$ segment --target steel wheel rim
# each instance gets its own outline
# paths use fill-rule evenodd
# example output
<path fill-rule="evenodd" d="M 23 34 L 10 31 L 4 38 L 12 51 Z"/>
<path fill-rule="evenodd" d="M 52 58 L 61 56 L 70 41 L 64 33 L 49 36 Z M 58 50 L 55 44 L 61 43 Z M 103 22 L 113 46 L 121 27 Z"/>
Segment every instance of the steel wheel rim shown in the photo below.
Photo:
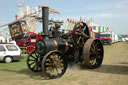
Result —
<path fill-rule="evenodd" d="M 57 52 L 52 52 L 54 53 L 51 53 L 48 55 L 47 56 L 45 59 L 44 58 L 42 64 L 43 62 L 42 66 L 43 64 L 42 68 L 47 75 L 52 79 L 61 77 L 65 72 L 67 68 L 67 63 L 65 61 L 64 57 L 61 53 Z"/>
<path fill-rule="evenodd" d="M 41 67 L 41 56 L 34 50 L 28 55 L 27 60 L 27 64 L 29 69 L 34 72 L 40 72 L 42 70 Z"/>
<path fill-rule="evenodd" d="M 101 45 L 102 44 L 97 41 L 93 41 L 93 42 L 90 49 L 90 54 L 89 58 L 90 62 L 89 60 L 90 64 L 91 65 L 95 67 L 97 67 L 101 64 L 103 57 L 103 49 Z"/>
<path fill-rule="evenodd" d="M 96 68 L 100 67 L 102 63 L 104 55 L 103 45 L 102 45 L 101 41 L 96 39 L 97 40 L 92 39 L 88 39 L 84 45 L 83 52 L 83 56 L 82 54 L 83 59 L 83 63 L 88 67 L 93 69 Z M 98 50 L 93 50 L 96 48 Z"/>

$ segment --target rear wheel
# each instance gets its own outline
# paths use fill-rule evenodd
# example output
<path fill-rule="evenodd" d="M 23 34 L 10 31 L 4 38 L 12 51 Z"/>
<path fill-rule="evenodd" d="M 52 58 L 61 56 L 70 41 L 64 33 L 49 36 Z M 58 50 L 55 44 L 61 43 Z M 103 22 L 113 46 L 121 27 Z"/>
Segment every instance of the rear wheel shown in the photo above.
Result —
<path fill-rule="evenodd" d="M 11 63 L 13 61 L 12 57 L 8 56 L 6 58 L 5 56 L 4 62 L 9 63 Z"/>
<path fill-rule="evenodd" d="M 83 53 L 83 58 L 84 64 L 88 67 L 93 69 L 96 68 L 100 67 L 102 63 L 104 54 L 103 46 L 101 42 L 99 41 L 101 40 L 98 40 L 88 39 L 86 43 L 84 44 Z"/>

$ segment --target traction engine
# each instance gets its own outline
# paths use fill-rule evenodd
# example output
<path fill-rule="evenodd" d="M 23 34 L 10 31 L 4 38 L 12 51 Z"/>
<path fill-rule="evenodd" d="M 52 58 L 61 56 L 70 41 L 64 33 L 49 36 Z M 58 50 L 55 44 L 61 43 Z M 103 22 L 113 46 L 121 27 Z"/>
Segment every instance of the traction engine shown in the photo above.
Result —
<path fill-rule="evenodd" d="M 55 38 L 56 37 L 49 37 L 48 24 L 48 7 L 42 7 L 42 11 L 43 31 L 44 32 L 43 39 L 38 40 L 36 43 L 35 50 L 34 50 L 28 55 L 27 60 L 27 64 L 29 69 L 34 72 L 38 72 L 42 71 L 47 74 L 48 77 L 53 79 L 54 78 L 58 78 L 62 76 L 66 71 L 67 67 L 69 63 L 80 63 L 89 68 L 94 69 L 100 67 L 102 63 L 104 54 L 103 46 L 100 40 L 95 39 L 90 39 L 89 30 L 87 24 L 83 22 L 80 22 L 75 25 L 72 31 L 65 33 L 61 32 L 59 36 Z"/>

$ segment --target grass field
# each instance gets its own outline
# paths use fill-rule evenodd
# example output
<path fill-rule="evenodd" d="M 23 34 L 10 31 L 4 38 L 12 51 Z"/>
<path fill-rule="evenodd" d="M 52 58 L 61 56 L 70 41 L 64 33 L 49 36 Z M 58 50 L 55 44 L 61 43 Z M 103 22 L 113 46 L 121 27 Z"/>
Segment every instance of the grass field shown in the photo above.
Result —
<path fill-rule="evenodd" d="M 127 85 L 128 83 L 128 43 L 124 43 L 120 42 L 122 43 L 117 43 L 110 45 L 108 45 L 104 46 L 105 53 L 103 65 L 98 69 L 90 70 L 86 68 L 82 68 L 81 70 L 80 66 L 76 65 L 70 68 L 70 66 L 62 78 L 49 80 L 43 78 L 44 74 L 31 72 L 28 68 L 26 63 L 26 59 L 27 55 L 22 55 L 23 57 L 24 58 L 19 61 L 17 61 L 12 63 L 8 63 L 0 62 L 0 85 Z"/>
<path fill-rule="evenodd" d="M 0 62 L 0 67 L 0 71 L 3 71 L 1 69 L 9 69 L 7 70 L 11 69 L 9 70 L 13 69 L 18 70 L 27 68 L 26 67 L 26 56 L 28 56 L 24 54 L 23 56 L 22 54 L 23 58 L 19 61 L 15 61 L 11 63 L 8 63 Z"/>

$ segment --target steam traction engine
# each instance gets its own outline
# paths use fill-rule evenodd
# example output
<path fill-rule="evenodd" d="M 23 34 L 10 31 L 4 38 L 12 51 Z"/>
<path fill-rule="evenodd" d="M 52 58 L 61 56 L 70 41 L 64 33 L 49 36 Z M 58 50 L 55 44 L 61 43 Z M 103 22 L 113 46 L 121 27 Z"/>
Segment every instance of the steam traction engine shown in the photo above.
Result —
<path fill-rule="evenodd" d="M 60 35 L 59 36 L 55 38 L 56 37 L 49 38 L 48 25 L 48 7 L 42 7 L 43 15 L 42 20 L 43 18 L 43 33 L 44 31 L 43 39 L 38 40 L 36 43 L 36 49 L 31 52 L 28 56 L 27 58 L 27 62 L 28 68 L 34 72 L 38 72 L 42 71 L 47 74 L 50 78 L 57 78 L 62 76 L 66 71 L 68 64 L 68 63 L 72 62 L 79 63 L 83 64 L 89 68 L 93 69 L 96 68 L 100 67 L 102 63 L 104 53 L 102 44 L 99 40 L 95 39 L 97 40 L 90 39 L 89 34 L 89 30 L 87 24 L 83 22 L 80 22 L 75 25 L 73 31 L 71 31 L 65 34 L 66 33 L 60 33 Z"/>

